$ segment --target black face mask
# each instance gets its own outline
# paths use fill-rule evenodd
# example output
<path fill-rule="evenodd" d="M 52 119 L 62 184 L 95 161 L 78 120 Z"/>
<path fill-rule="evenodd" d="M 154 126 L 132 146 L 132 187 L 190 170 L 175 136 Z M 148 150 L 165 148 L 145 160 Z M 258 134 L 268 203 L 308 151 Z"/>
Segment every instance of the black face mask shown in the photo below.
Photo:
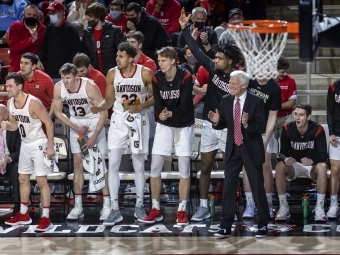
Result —
<path fill-rule="evenodd" d="M 136 25 L 137 23 L 137 21 L 138 17 L 134 17 L 132 18 L 128 18 L 129 21 Z"/>
<path fill-rule="evenodd" d="M 32 27 L 36 25 L 37 23 L 37 19 L 33 17 L 30 17 L 26 18 L 25 16 L 24 21 L 27 26 L 32 26 Z"/>
<path fill-rule="evenodd" d="M 205 24 L 205 22 L 196 22 L 195 20 L 194 25 L 194 27 L 198 29 L 198 30 L 202 30 Z"/>
<path fill-rule="evenodd" d="M 92 20 L 93 21 L 88 21 L 88 26 L 92 27 L 92 28 L 96 27 L 96 26 L 98 23 L 98 21 Z"/>

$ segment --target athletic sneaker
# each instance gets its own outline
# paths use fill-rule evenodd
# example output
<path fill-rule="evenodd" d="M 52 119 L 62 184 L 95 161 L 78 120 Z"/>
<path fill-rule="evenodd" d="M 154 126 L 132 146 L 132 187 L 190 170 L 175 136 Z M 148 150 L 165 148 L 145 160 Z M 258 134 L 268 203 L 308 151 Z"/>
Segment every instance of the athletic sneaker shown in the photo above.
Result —
<path fill-rule="evenodd" d="M 268 230 L 267 226 L 262 226 L 264 227 L 259 228 L 256 233 L 255 237 L 260 238 L 266 237 L 268 234 Z"/>
<path fill-rule="evenodd" d="M 184 226 L 189 225 L 189 224 L 186 211 L 180 210 L 182 211 L 177 211 L 176 215 L 177 219 L 176 218 L 177 225 L 182 226 Z"/>
<path fill-rule="evenodd" d="M 246 208 L 243 214 L 243 218 L 254 218 L 255 214 L 256 216 L 256 211 L 255 204 L 248 204 L 247 203 Z"/>
<path fill-rule="evenodd" d="M 84 217 L 83 210 L 83 208 L 81 207 L 75 206 L 68 215 L 66 219 L 69 220 L 77 220 Z"/>
<path fill-rule="evenodd" d="M 149 211 L 149 215 L 147 215 L 142 222 L 151 224 L 159 221 L 163 220 L 163 217 L 160 210 L 155 209 L 157 208 L 153 208 Z"/>
<path fill-rule="evenodd" d="M 111 211 L 111 207 L 106 206 L 104 205 L 100 213 L 100 219 L 98 220 L 103 220 L 107 219 L 107 218 L 109 215 Z"/>
<path fill-rule="evenodd" d="M 115 210 L 111 209 L 109 216 L 104 220 L 103 225 L 106 226 L 114 226 L 116 222 L 117 223 L 123 220 L 123 218 L 120 212 L 120 210 Z"/>
<path fill-rule="evenodd" d="M 208 208 L 201 206 L 200 205 L 197 209 L 196 213 L 192 216 L 191 220 L 194 221 L 204 221 L 202 220 L 207 219 L 211 217 L 210 213 Z"/>
<path fill-rule="evenodd" d="M 287 206 L 281 205 L 275 217 L 275 220 L 280 221 L 284 221 L 290 218 L 291 216 L 289 211 L 289 207 Z"/>
<path fill-rule="evenodd" d="M 5 224 L 13 226 L 18 225 L 30 224 L 32 221 L 32 220 L 29 215 L 29 214 L 28 210 L 25 214 L 22 214 L 19 212 L 12 218 L 8 220 L 5 221 Z"/>
<path fill-rule="evenodd" d="M 316 206 L 314 210 L 315 214 L 314 220 L 317 221 L 326 221 L 328 220 L 326 214 L 325 216 L 324 208 L 320 207 L 321 206 Z"/>
<path fill-rule="evenodd" d="M 274 219 L 274 215 L 273 206 L 271 205 L 269 205 L 269 212 L 271 220 L 273 217 Z"/>
<path fill-rule="evenodd" d="M 143 221 L 147 216 L 144 209 L 144 206 L 137 206 L 139 207 L 135 207 L 135 211 L 134 215 L 138 220 L 139 222 L 143 222 Z"/>
<path fill-rule="evenodd" d="M 231 229 L 225 230 L 227 229 L 220 229 L 215 233 L 214 234 L 215 237 L 219 237 L 226 238 L 231 236 Z"/>
<path fill-rule="evenodd" d="M 50 218 L 42 217 L 39 220 L 38 225 L 39 226 L 37 226 L 35 231 L 43 232 L 48 230 L 52 228 L 53 228 L 53 224 L 51 223 Z"/>
<path fill-rule="evenodd" d="M 330 218 L 337 218 L 340 213 L 339 206 L 339 204 L 337 203 L 332 203 L 330 206 L 330 207 L 327 213 L 327 217 Z"/>

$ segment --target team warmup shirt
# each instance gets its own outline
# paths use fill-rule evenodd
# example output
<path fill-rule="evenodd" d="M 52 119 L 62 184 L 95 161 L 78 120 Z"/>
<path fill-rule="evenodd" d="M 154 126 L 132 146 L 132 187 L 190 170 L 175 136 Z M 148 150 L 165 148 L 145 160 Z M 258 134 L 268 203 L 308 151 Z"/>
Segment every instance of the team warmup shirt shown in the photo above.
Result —
<path fill-rule="evenodd" d="M 330 84 L 328 91 L 327 98 L 327 121 L 329 129 L 329 136 L 334 135 L 338 137 L 340 137 L 340 89 L 340 80 L 337 80 Z"/>
<path fill-rule="evenodd" d="M 86 91 L 87 83 L 88 79 L 86 78 L 81 77 L 79 86 L 78 90 L 75 92 L 71 92 L 67 89 L 65 87 L 64 83 L 61 81 L 62 82 L 61 87 L 61 97 L 64 102 L 65 103 L 69 105 L 70 116 L 71 118 L 80 119 L 93 119 L 98 118 L 99 120 L 100 115 L 99 113 L 95 114 L 92 113 L 90 109 L 91 105 L 91 100 L 88 96 Z"/>
<path fill-rule="evenodd" d="M 128 100 L 130 105 L 135 104 L 139 101 L 139 104 L 143 104 L 147 96 L 147 88 L 144 83 L 142 77 L 142 66 L 137 64 L 135 66 L 135 71 L 131 77 L 124 77 L 120 70 L 115 66 L 115 75 L 113 84 L 115 91 L 115 101 L 113 107 L 113 111 L 116 113 L 123 113 L 124 111 L 123 104 L 123 100 Z M 148 109 L 145 109 L 141 112 L 143 113 Z"/>
<path fill-rule="evenodd" d="M 293 157 L 296 161 L 301 163 L 301 159 L 305 157 L 312 160 L 314 165 L 321 162 L 325 162 L 327 159 L 327 146 L 325 132 L 321 125 L 313 121 L 308 121 L 308 127 L 307 131 L 303 134 L 300 133 L 296 126 L 296 122 L 294 121 L 285 124 L 282 129 L 281 142 L 281 147 L 280 156 L 283 161 L 287 157 Z"/>
<path fill-rule="evenodd" d="M 204 67 L 210 74 L 206 93 L 205 97 L 205 101 L 203 111 L 203 119 L 212 122 L 208 117 L 209 111 L 214 111 L 219 108 L 221 99 L 224 95 L 229 94 L 229 85 L 230 75 L 229 73 L 225 73 L 215 68 L 215 62 L 211 59 L 202 51 L 200 49 L 195 41 L 191 36 L 189 27 L 186 27 L 182 32 L 183 35 L 188 46 L 192 53 L 198 61 L 198 63 Z"/>
<path fill-rule="evenodd" d="M 158 119 L 158 122 L 164 125 L 171 127 L 178 127 L 176 128 L 188 127 L 194 124 L 194 108 L 192 98 L 192 90 L 193 86 L 192 81 L 192 77 L 191 73 L 187 70 L 177 65 L 177 70 L 174 79 L 170 82 L 166 80 L 165 75 L 160 69 L 154 74 L 153 79 L 153 94 L 155 102 L 155 110 L 160 114 L 166 107 L 168 111 L 172 111 L 172 116 L 164 121 Z"/>
<path fill-rule="evenodd" d="M 270 79 L 265 85 L 261 85 L 256 81 L 258 80 L 250 80 L 249 83 L 248 87 L 248 91 L 260 97 L 264 100 L 264 104 L 265 116 L 267 122 L 268 120 L 269 111 L 276 111 L 280 109 L 281 109 L 281 89 L 280 87 L 274 79 Z"/>
<path fill-rule="evenodd" d="M 10 105 L 10 112 L 13 117 L 17 121 L 20 134 L 23 142 L 28 143 L 36 142 L 37 141 L 41 139 L 45 139 L 47 138 L 42 128 L 42 123 L 40 119 L 38 119 L 32 118 L 29 112 L 29 106 L 32 99 L 38 100 L 40 100 L 35 97 L 27 93 L 27 97 L 25 102 L 22 108 L 16 108 L 14 104 L 14 98 L 9 99 Z"/>

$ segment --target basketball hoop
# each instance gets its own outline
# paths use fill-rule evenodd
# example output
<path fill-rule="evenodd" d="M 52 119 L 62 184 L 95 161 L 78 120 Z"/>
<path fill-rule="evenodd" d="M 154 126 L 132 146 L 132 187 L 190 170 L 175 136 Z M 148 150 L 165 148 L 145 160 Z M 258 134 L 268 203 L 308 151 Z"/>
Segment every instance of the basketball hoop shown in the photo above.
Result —
<path fill-rule="evenodd" d="M 229 30 L 235 41 L 237 46 L 239 47 L 245 59 L 247 73 L 249 74 L 251 79 L 260 79 L 260 80 L 273 78 L 277 78 L 277 66 L 278 60 L 284 50 L 287 39 L 288 33 L 294 34 L 295 40 L 299 41 L 298 23 L 275 20 L 245 20 L 247 21 L 234 22 L 228 25 Z"/>

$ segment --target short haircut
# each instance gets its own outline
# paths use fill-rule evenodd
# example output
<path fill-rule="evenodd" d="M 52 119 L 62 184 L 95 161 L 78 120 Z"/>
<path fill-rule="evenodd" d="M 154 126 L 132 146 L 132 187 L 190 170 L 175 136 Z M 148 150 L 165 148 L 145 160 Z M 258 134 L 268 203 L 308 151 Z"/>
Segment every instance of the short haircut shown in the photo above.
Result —
<path fill-rule="evenodd" d="M 237 71 L 233 71 L 230 75 L 230 77 L 239 77 L 240 81 L 240 85 L 246 85 L 246 87 L 248 87 L 249 81 L 250 78 L 248 74 L 243 71 L 239 70 L 235 70 Z"/>
<path fill-rule="evenodd" d="M 85 28 L 83 22 L 76 20 L 75 20 L 71 22 L 72 26 L 76 29 L 78 33 L 81 32 L 83 32 Z"/>
<path fill-rule="evenodd" d="M 120 6 L 123 11 L 124 7 L 124 1 L 122 0 L 114 0 L 109 4 L 110 8 L 112 5 Z"/>
<path fill-rule="evenodd" d="M 194 17 L 197 12 L 203 13 L 205 16 L 206 19 L 207 17 L 207 12 L 205 8 L 201 7 L 197 7 L 193 9 L 192 12 L 192 17 Z"/>
<path fill-rule="evenodd" d="M 118 50 L 122 52 L 123 51 L 125 51 L 128 56 L 134 58 L 137 54 L 137 50 L 131 45 L 127 42 L 123 42 L 118 45 Z"/>
<path fill-rule="evenodd" d="M 30 52 L 26 52 L 28 53 L 24 53 L 22 56 L 22 58 L 29 59 L 31 61 L 32 65 L 37 65 L 37 64 L 39 61 L 39 57 L 36 55 Z"/>
<path fill-rule="evenodd" d="M 233 64 L 238 64 L 243 58 L 243 57 L 242 53 L 238 47 L 231 43 L 224 44 L 226 43 L 223 42 L 219 42 L 219 43 L 215 45 L 212 47 L 215 52 L 220 52 L 222 53 L 230 59 L 231 59 Z"/>
<path fill-rule="evenodd" d="M 175 59 L 175 60 L 177 59 L 177 55 L 176 51 L 173 47 L 167 46 L 168 47 L 164 47 L 157 51 L 157 53 L 159 56 L 171 59 Z"/>
<path fill-rule="evenodd" d="M 130 31 L 126 34 L 126 38 L 131 38 L 135 39 L 138 43 L 138 44 L 142 44 L 144 42 L 144 38 L 145 38 L 142 32 L 138 31 Z"/>
<path fill-rule="evenodd" d="M 82 53 L 78 53 L 78 55 L 77 53 L 73 59 L 73 63 L 76 67 L 77 68 L 85 67 L 88 68 L 90 64 L 90 59 L 86 54 Z"/>
<path fill-rule="evenodd" d="M 278 66 L 277 68 L 278 70 L 283 69 L 288 69 L 290 66 L 290 64 L 286 57 L 283 55 L 281 55 L 278 61 Z"/>
<path fill-rule="evenodd" d="M 298 108 L 300 109 L 304 109 L 306 112 L 307 116 L 312 114 L 312 109 L 311 105 L 304 102 L 302 102 L 300 103 L 294 107 L 294 110 Z"/>
<path fill-rule="evenodd" d="M 77 74 L 77 69 L 75 65 L 70 63 L 65 63 L 59 70 L 59 74 L 64 75 L 73 74 L 75 77 Z"/>
<path fill-rule="evenodd" d="M 22 85 L 22 89 L 24 88 L 25 80 L 22 74 L 14 72 L 9 74 L 5 77 L 5 79 L 6 81 L 12 79 L 14 79 L 15 84 L 18 86 L 18 85 Z"/>
<path fill-rule="evenodd" d="M 130 3 L 129 3 L 126 9 L 126 12 L 135 11 L 137 14 L 141 12 L 142 11 L 141 7 L 138 3 L 132 2 Z"/>
<path fill-rule="evenodd" d="M 85 10 L 85 15 L 92 15 L 96 18 L 98 18 L 103 22 L 104 22 L 107 15 L 107 8 L 103 5 L 97 2 L 95 2 L 93 3 L 87 7 L 86 12 Z"/>
<path fill-rule="evenodd" d="M 31 8 L 39 10 L 40 9 L 36 6 L 38 5 L 33 4 L 29 4 L 25 6 L 25 11 L 27 8 Z"/>

